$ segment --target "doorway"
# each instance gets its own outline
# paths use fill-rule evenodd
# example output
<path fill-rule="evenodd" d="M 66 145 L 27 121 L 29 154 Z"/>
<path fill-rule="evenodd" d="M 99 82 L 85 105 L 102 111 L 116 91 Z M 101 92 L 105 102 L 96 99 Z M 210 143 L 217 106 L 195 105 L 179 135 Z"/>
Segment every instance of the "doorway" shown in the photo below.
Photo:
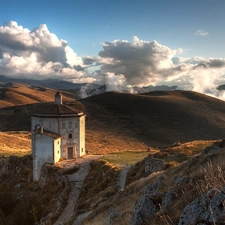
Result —
<path fill-rule="evenodd" d="M 73 159 L 73 147 L 68 147 L 68 153 L 67 156 L 68 154 L 68 159 Z"/>

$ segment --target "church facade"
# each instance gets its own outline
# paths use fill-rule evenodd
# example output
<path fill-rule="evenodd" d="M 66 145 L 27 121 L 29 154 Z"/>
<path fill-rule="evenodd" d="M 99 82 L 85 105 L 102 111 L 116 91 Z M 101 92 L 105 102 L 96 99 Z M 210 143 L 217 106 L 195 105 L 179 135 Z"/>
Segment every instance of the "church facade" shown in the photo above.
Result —
<path fill-rule="evenodd" d="M 62 96 L 58 91 L 55 96 L 55 102 L 46 106 L 46 107 L 39 111 L 35 113 L 31 116 L 32 145 L 33 165 L 33 179 L 37 181 L 40 176 L 42 166 L 46 163 L 51 163 L 53 164 L 57 162 L 61 159 L 71 159 L 81 157 L 85 154 L 85 115 L 80 111 L 63 104 L 62 101 Z"/>

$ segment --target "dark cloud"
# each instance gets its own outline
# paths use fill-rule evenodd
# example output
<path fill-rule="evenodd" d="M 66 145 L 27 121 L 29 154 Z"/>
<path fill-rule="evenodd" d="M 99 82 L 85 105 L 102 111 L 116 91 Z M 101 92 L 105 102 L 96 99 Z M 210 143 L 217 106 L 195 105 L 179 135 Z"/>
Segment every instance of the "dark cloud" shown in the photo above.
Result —
<path fill-rule="evenodd" d="M 97 58 L 93 57 L 83 57 L 83 61 L 84 65 L 92 65 L 97 62 Z"/>
<path fill-rule="evenodd" d="M 83 67 L 79 65 L 75 66 L 74 65 L 74 69 L 77 71 L 85 71 L 85 67 Z"/>

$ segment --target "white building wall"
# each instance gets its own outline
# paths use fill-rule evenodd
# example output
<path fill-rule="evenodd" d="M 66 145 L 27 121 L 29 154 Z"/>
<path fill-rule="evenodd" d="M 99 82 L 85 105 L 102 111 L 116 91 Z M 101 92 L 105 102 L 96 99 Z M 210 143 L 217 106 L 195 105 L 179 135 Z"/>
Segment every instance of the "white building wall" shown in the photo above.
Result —
<path fill-rule="evenodd" d="M 33 149 L 33 178 L 35 181 L 39 180 L 40 175 L 43 164 L 48 163 L 54 163 L 53 148 L 53 140 L 52 138 L 42 134 L 35 134 L 35 138 L 32 143 L 34 148 Z"/>
<path fill-rule="evenodd" d="M 74 151 L 73 152 L 73 157 L 79 157 L 79 151 L 78 153 L 79 147 L 78 143 L 79 141 L 79 117 L 69 117 L 67 118 L 61 118 L 59 119 L 60 123 L 59 122 L 60 131 L 60 135 L 62 135 L 62 145 L 61 143 L 62 149 L 62 158 L 67 159 L 68 159 L 68 149 L 69 147 L 73 147 Z"/>
<path fill-rule="evenodd" d="M 54 163 L 58 162 L 60 160 L 61 156 L 61 138 L 57 138 L 59 139 L 55 139 L 54 142 Z"/>
<path fill-rule="evenodd" d="M 80 117 L 80 139 L 79 141 L 80 145 L 80 156 L 82 156 L 86 154 L 85 145 L 85 116 L 81 116 L 83 117 Z"/>
<path fill-rule="evenodd" d="M 31 124 L 32 132 L 35 128 L 35 126 L 39 124 L 39 125 L 43 126 L 43 128 L 47 130 L 55 133 L 59 133 L 58 120 L 57 118 L 44 118 L 32 117 L 32 121 Z"/>
<path fill-rule="evenodd" d="M 85 116 L 77 117 L 71 117 L 49 118 L 42 118 L 34 117 L 33 115 L 31 123 L 32 134 L 35 129 L 35 126 L 39 124 L 39 125 L 43 126 L 44 129 L 60 134 L 62 136 L 60 146 L 60 156 L 64 159 L 68 159 L 68 149 L 69 147 L 73 147 L 73 158 L 80 157 L 84 155 L 85 155 Z M 72 139 L 71 137 L 72 134 Z"/>

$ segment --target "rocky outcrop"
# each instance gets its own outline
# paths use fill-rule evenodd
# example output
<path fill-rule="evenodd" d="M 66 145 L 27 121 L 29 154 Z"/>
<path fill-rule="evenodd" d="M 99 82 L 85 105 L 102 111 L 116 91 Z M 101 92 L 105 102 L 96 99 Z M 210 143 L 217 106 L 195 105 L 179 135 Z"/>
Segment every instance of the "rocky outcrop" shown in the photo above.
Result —
<path fill-rule="evenodd" d="M 217 143 L 215 143 L 211 146 L 207 147 L 203 150 L 203 153 L 207 154 L 211 153 L 215 153 L 221 150 L 221 146 Z"/>
<path fill-rule="evenodd" d="M 53 165 L 48 164 L 44 164 L 42 167 L 42 168 L 39 180 L 39 186 L 42 188 L 47 184 L 52 181 L 57 183 L 60 187 L 64 188 L 69 185 L 69 180 L 67 176 L 65 175 L 64 170 L 61 169 Z"/>
<path fill-rule="evenodd" d="M 117 218 L 119 217 L 119 213 L 118 210 L 114 209 L 113 209 L 109 211 L 107 219 L 106 225 L 116 225 L 117 223 Z"/>
<path fill-rule="evenodd" d="M 165 184 L 161 181 L 160 180 L 150 185 L 146 186 L 144 190 L 144 194 L 149 195 L 149 197 L 153 197 L 153 198 L 157 196 L 162 189 Z"/>
<path fill-rule="evenodd" d="M 153 202 L 149 197 L 150 196 L 145 194 L 140 198 L 136 204 L 133 217 L 131 221 L 131 225 L 140 225 L 147 224 L 147 221 L 153 217 L 156 212 L 156 208 Z"/>
<path fill-rule="evenodd" d="M 70 184 L 63 170 L 52 165 L 43 165 L 42 171 L 39 183 L 33 182 L 32 175 L 32 156 L 28 155 L 22 157 L 12 156 L 0 162 L 0 213 L 0 224 L 18 224 L 29 225 L 33 224 L 52 225 L 63 209 L 67 201 L 70 188 Z"/>
<path fill-rule="evenodd" d="M 156 172 L 163 170 L 164 170 L 165 167 L 164 164 L 163 160 L 162 160 L 155 158 L 153 158 L 150 154 L 149 156 L 145 158 L 145 174 L 147 174 L 148 175 L 153 173 Z"/>
<path fill-rule="evenodd" d="M 62 212 L 68 199 L 71 186 L 68 178 L 64 173 L 64 171 L 57 167 L 53 165 L 48 164 L 44 164 L 42 167 L 41 174 L 39 180 L 39 185 L 43 190 L 48 189 L 51 184 L 53 184 L 57 185 L 57 189 L 61 190 L 58 196 L 55 196 L 56 203 L 54 206 L 54 215 L 51 210 L 46 216 L 41 219 L 40 223 L 41 225 L 52 224 L 52 218 L 55 217 L 59 216 Z"/>
<path fill-rule="evenodd" d="M 163 211 L 167 210 L 170 206 L 172 206 L 174 201 L 177 197 L 177 194 L 175 190 L 169 190 L 165 195 L 162 201 L 162 209 Z"/>
<path fill-rule="evenodd" d="M 182 225 L 211 224 L 225 224 L 225 189 L 221 191 L 217 189 L 213 189 L 208 192 L 198 199 L 197 199 L 185 207 L 185 208 L 180 217 L 179 224 L 177 225 Z"/>

